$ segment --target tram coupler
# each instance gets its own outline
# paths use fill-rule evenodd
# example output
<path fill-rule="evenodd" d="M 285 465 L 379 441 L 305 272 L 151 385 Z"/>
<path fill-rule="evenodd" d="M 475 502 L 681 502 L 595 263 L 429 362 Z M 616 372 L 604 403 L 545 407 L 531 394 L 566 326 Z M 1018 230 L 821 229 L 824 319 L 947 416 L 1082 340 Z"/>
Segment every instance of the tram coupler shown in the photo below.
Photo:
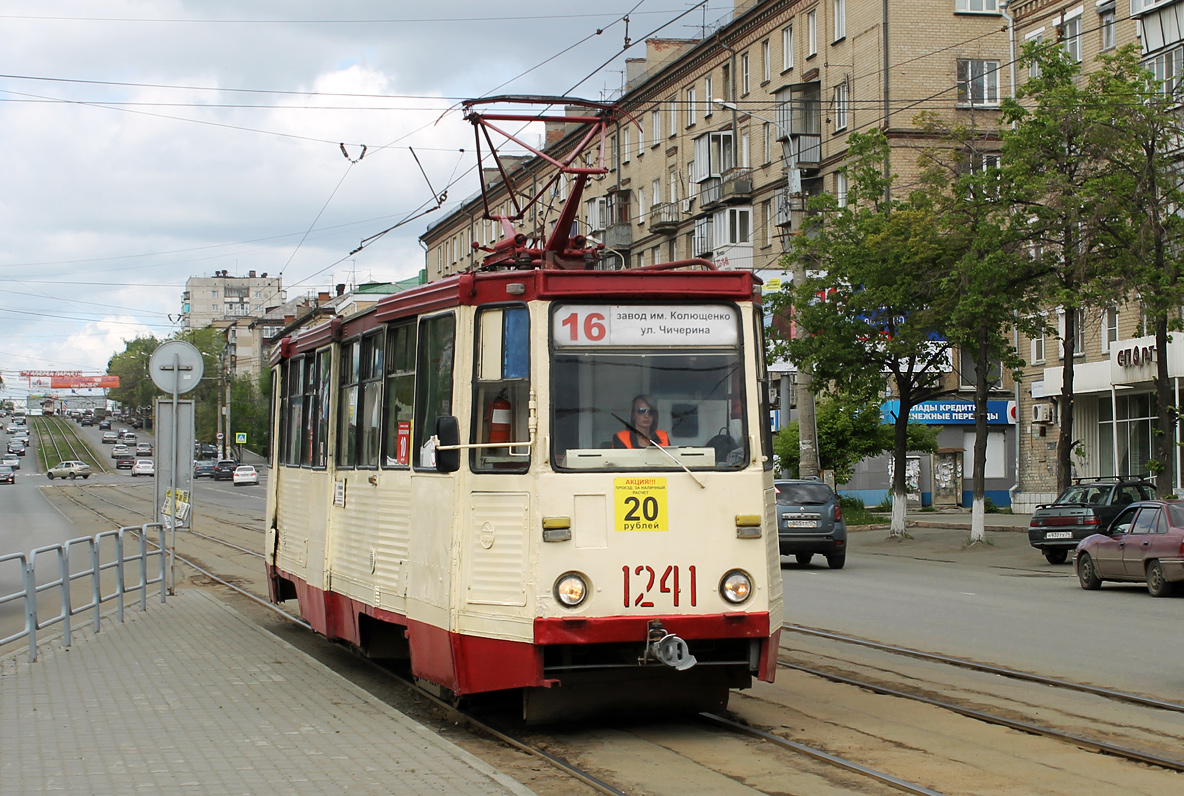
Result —
<path fill-rule="evenodd" d="M 639 663 L 643 665 L 653 661 L 665 664 L 679 671 L 684 671 L 696 665 L 697 660 L 690 652 L 689 647 L 685 641 L 676 635 L 666 632 L 660 620 L 651 620 L 648 625 L 647 644 Z"/>

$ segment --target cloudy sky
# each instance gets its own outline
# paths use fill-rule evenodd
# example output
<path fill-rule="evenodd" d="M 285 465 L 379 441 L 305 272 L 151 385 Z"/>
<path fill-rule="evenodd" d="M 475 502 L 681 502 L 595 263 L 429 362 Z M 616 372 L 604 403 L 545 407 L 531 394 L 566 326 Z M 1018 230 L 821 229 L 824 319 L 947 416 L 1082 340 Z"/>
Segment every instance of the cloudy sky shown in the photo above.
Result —
<path fill-rule="evenodd" d="M 688 39 L 732 10 L 732 0 L 617 0 L 587 5 L 543 0 L 409 2 L 405 0 L 6 0 L 0 4 L 0 279 L 0 372 L 11 396 L 21 394 L 21 370 L 66 370 L 103 373 L 109 357 L 135 336 L 173 334 L 186 278 L 220 271 L 281 273 L 289 298 L 338 284 L 407 278 L 424 266 L 418 238 L 430 222 L 476 190 L 472 129 L 453 108 L 459 100 L 493 94 L 562 94 L 594 99 L 621 87 L 624 57 L 643 57 L 646 34 Z M 444 209 L 411 221 L 350 257 L 363 239 L 434 206 L 433 194 L 448 190 Z M 624 53 L 627 13 L 631 49 Z"/>

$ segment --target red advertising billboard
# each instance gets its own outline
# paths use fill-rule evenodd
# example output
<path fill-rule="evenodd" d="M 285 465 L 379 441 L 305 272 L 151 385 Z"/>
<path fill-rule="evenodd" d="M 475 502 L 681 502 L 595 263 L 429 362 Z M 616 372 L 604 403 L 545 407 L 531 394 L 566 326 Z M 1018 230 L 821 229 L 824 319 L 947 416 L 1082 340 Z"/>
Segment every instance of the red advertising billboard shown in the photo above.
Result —
<path fill-rule="evenodd" d="M 50 385 L 52 389 L 117 388 L 121 385 L 118 376 L 52 376 Z"/>

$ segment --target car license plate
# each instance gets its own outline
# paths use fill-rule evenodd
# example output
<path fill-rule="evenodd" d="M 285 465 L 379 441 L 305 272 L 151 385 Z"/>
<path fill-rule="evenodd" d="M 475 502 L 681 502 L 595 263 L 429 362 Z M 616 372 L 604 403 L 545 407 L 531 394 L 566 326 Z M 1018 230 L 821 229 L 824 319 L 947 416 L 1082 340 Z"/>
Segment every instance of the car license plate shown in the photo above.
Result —
<path fill-rule="evenodd" d="M 786 521 L 787 527 L 796 528 L 817 528 L 817 520 L 795 520 L 791 519 Z"/>
<path fill-rule="evenodd" d="M 1045 539 L 1071 539 L 1074 534 L 1070 531 L 1050 531 L 1045 534 Z"/>

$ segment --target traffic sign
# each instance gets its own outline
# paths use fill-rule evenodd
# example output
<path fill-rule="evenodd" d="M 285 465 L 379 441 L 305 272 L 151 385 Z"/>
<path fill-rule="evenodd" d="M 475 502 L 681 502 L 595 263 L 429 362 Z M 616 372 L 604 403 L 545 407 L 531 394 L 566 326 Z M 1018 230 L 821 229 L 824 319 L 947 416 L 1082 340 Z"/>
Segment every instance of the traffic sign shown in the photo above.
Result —
<path fill-rule="evenodd" d="M 224 436 L 222 432 L 217 432 L 216 435 L 216 439 L 220 441 L 224 438 Z"/>
<path fill-rule="evenodd" d="M 244 432 L 237 432 L 235 440 L 236 444 L 245 444 L 247 440 L 247 434 Z"/>

